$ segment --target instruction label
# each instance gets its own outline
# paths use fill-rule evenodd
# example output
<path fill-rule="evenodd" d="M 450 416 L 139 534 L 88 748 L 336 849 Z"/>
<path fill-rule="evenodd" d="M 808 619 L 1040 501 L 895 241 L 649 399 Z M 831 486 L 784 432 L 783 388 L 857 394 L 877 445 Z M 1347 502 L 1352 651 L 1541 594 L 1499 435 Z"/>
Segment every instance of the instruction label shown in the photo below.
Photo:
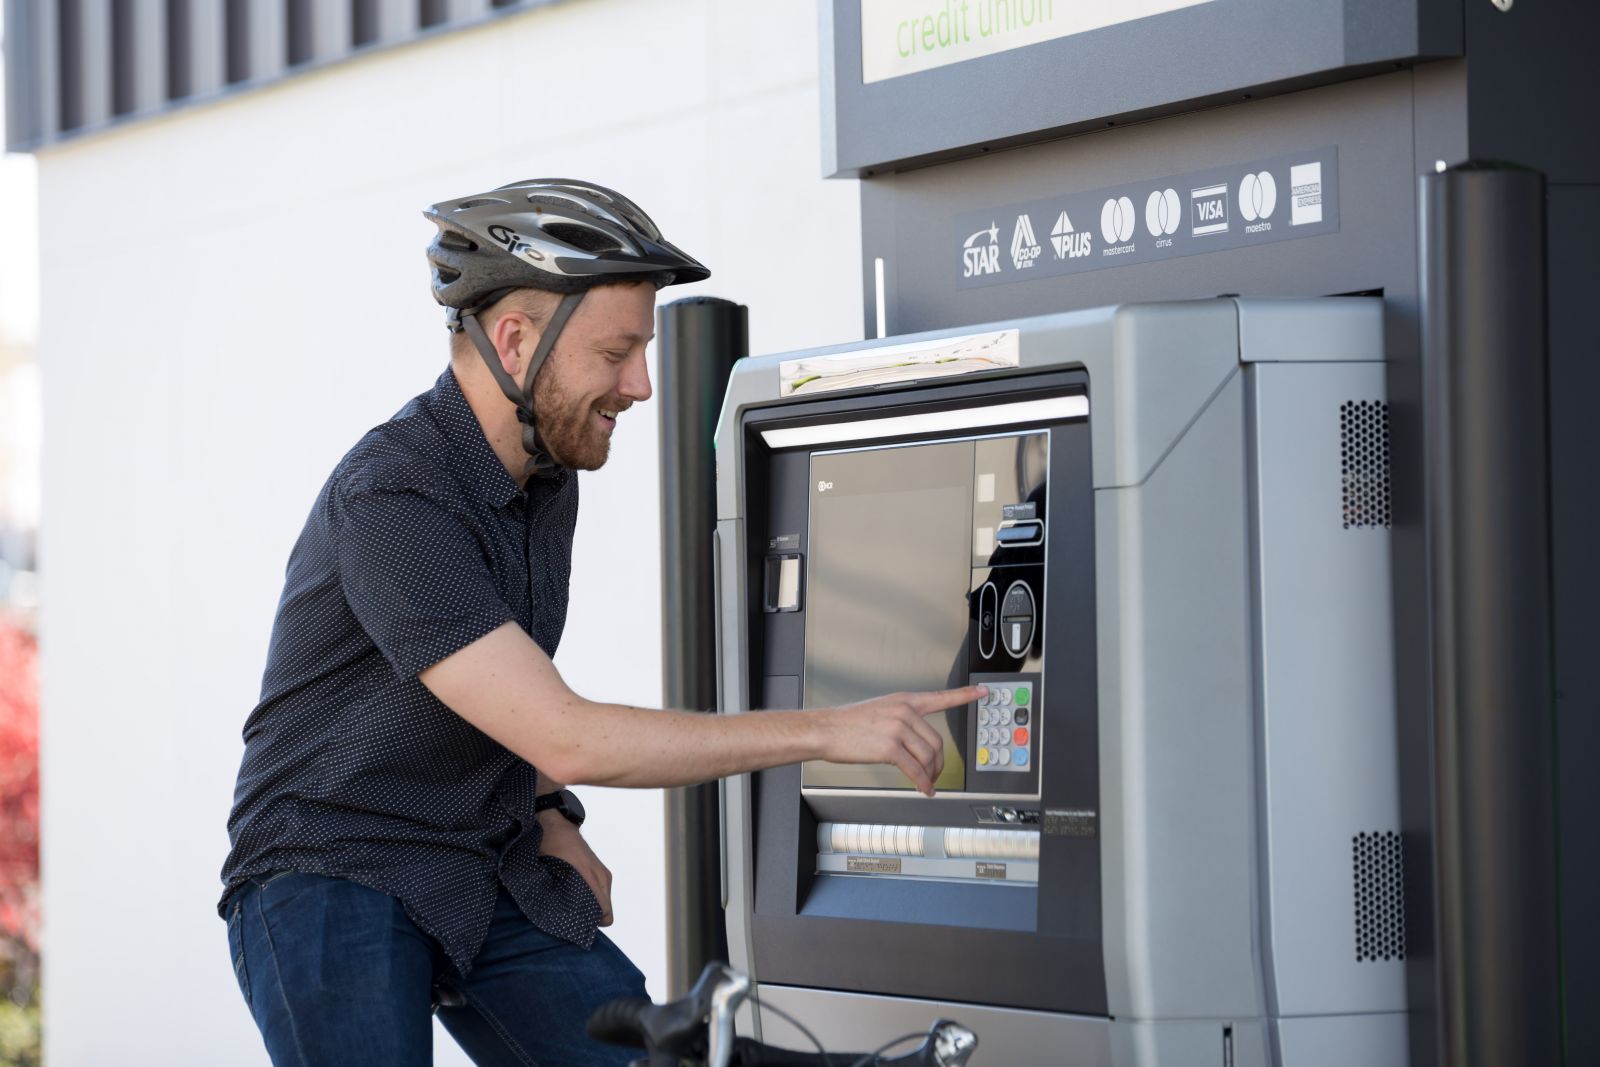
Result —
<path fill-rule="evenodd" d="M 973 288 L 1056 276 L 1326 234 L 1339 230 L 1337 148 L 1326 147 L 1241 163 L 963 213 L 956 217 L 950 244 L 950 263 L 958 288 Z"/>

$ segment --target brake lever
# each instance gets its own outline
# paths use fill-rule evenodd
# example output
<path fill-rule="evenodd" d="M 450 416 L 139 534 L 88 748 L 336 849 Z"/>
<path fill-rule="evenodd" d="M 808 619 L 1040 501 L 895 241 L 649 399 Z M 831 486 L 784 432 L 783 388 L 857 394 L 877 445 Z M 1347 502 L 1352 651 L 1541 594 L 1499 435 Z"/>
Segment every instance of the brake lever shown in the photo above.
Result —
<path fill-rule="evenodd" d="M 711 995 L 711 1008 L 708 1021 L 709 1041 L 707 1067 L 729 1067 L 734 1049 L 734 1028 L 737 1009 L 749 995 L 751 982 L 748 976 L 722 965 L 719 976 Z"/>
<path fill-rule="evenodd" d="M 939 1067 L 965 1067 L 978 1042 L 976 1034 L 964 1026 L 949 1020 L 940 1020 L 935 1024 L 932 1043 L 935 1060 Z"/>

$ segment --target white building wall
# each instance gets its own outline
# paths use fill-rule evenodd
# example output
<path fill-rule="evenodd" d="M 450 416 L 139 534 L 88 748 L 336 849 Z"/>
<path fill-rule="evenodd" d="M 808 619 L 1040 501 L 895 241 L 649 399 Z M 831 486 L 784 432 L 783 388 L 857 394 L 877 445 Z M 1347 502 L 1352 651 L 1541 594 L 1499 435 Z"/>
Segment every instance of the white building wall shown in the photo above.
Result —
<path fill-rule="evenodd" d="M 214 911 L 243 720 L 254 703 L 287 553 L 328 470 L 358 437 L 431 383 L 445 361 L 446 335 L 427 289 L 425 204 L 532 175 L 580 176 L 617 187 L 643 204 L 671 238 L 714 269 L 711 282 L 664 291 L 665 299 L 704 291 L 750 304 L 753 349 L 763 352 L 860 336 L 859 215 L 855 183 L 819 179 L 815 7 L 809 0 L 579 0 L 359 59 L 250 93 L 48 150 L 39 156 L 42 252 L 41 358 L 46 409 L 43 543 L 45 990 L 47 1059 L 51 1066 L 266 1063 L 227 961 L 224 926 Z M 611 464 L 585 479 L 569 623 L 557 663 L 577 690 L 596 698 L 654 705 L 660 697 L 656 407 L 644 404 L 621 422 Z M 658 995 L 664 988 L 662 804 L 659 792 L 587 790 L 590 841 L 616 874 L 616 940 L 640 963 Z M 439 1063 L 466 1062 L 451 1046 Z"/>

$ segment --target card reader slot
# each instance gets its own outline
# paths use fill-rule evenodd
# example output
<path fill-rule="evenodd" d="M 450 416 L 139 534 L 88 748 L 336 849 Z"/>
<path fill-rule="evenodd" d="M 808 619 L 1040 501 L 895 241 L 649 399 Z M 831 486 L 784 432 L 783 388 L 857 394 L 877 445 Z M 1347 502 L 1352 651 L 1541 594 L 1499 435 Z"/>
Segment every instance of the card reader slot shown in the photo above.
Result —
<path fill-rule="evenodd" d="M 1001 547 L 1021 547 L 1041 544 L 1043 540 L 1043 522 L 1036 520 L 1003 523 L 995 533 L 995 540 Z"/>

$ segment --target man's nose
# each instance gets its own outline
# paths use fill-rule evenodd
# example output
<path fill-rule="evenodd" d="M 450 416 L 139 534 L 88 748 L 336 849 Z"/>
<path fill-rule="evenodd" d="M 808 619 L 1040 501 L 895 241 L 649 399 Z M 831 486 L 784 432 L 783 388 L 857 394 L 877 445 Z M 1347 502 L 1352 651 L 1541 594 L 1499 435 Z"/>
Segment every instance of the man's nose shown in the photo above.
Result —
<path fill-rule="evenodd" d="M 630 357 L 624 365 L 624 371 L 620 387 L 621 394 L 629 400 L 636 403 L 648 400 L 653 393 L 643 347 L 635 355 Z"/>

